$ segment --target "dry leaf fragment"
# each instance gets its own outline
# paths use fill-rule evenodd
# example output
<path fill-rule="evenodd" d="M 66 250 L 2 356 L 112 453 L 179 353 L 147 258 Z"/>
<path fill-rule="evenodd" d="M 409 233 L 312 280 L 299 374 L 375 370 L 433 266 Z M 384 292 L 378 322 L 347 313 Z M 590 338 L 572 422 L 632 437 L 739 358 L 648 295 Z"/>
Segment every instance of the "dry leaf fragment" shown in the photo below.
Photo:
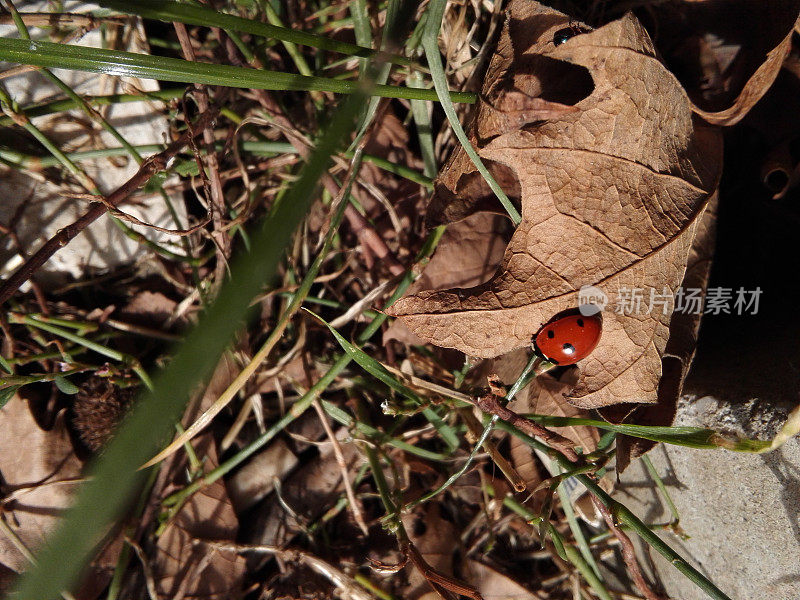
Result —
<path fill-rule="evenodd" d="M 538 600 L 541 596 L 530 591 L 509 577 L 487 565 L 472 559 L 467 559 L 468 580 L 474 584 L 485 600 Z"/>
<path fill-rule="evenodd" d="M 666 63 L 678 76 L 691 98 L 694 111 L 712 124 L 729 126 L 739 122 L 762 97 L 774 82 L 790 49 L 792 33 L 800 11 L 800 0 L 783 0 L 779 2 L 764 2 L 760 0 L 705 0 L 667 3 L 651 7 L 658 38 L 657 46 Z"/>
<path fill-rule="evenodd" d="M 568 17 L 532 1 L 512 1 L 497 52 L 489 69 L 470 135 L 482 158 L 500 166 L 518 180 L 523 218 L 507 247 L 500 271 L 489 281 L 474 288 L 416 292 L 399 300 L 392 309 L 413 332 L 429 342 L 481 357 L 492 357 L 527 345 L 540 327 L 558 313 L 577 307 L 577 293 L 583 285 L 595 285 L 608 296 L 610 306 L 629 310 L 604 312 L 603 337 L 595 352 L 580 364 L 582 376 L 570 399 L 585 409 L 623 402 L 655 402 L 672 309 L 647 311 L 630 304 L 632 290 L 673 295 L 681 282 L 696 228 L 721 172 L 721 136 L 693 116 L 687 96 L 674 76 L 658 61 L 648 35 L 631 14 L 594 31 L 574 37 L 556 48 L 552 34 L 569 23 Z M 429 217 L 434 221 L 457 220 L 486 207 L 486 198 L 464 196 L 461 183 L 470 182 L 475 170 L 458 149 L 439 178 Z M 490 136 L 480 125 L 493 118 L 508 91 L 563 104 L 573 102 L 578 111 L 566 113 L 556 120 L 537 121 Z"/>
<path fill-rule="evenodd" d="M 239 523 L 223 480 L 216 480 L 189 497 L 158 539 L 152 560 L 156 587 L 161 597 L 203 598 L 207 600 L 237 598 L 241 596 L 242 581 L 245 570 L 245 559 L 233 550 L 195 544 L 195 540 L 233 542 L 237 538 Z M 189 408 L 184 418 L 184 426 L 188 426 L 198 414 L 210 407 L 238 373 L 238 367 L 228 355 L 224 355 L 218 364 L 199 402 Z M 162 494 L 165 496 L 185 485 L 188 460 L 185 453 L 177 453 L 167 458 L 155 487 L 164 487 Z M 211 432 L 205 431 L 192 440 L 196 455 L 201 458 L 206 472 L 219 465 L 216 446 Z"/>
<path fill-rule="evenodd" d="M 226 492 L 224 481 L 217 480 L 191 496 L 157 541 L 155 554 L 153 558 L 156 587 L 160 597 L 204 598 L 208 600 L 240 597 L 245 567 L 245 559 L 234 551 L 206 545 L 195 545 L 194 540 L 234 542 L 238 532 L 238 521 Z M 214 468 L 218 463 L 214 441 L 208 433 L 198 437 L 194 445 L 196 453 L 205 459 L 207 468 Z M 172 463 L 170 473 L 179 481 L 185 478 L 186 462 L 182 455 L 175 455 L 169 459 Z"/>
<path fill-rule="evenodd" d="M 5 499 L 13 494 L 14 500 L 4 510 L 6 521 L 19 538 L 31 552 L 35 552 L 59 522 L 62 511 L 69 506 L 80 481 L 81 463 L 75 455 L 65 424 L 64 412 L 58 416 L 52 430 L 46 431 L 38 426 L 25 401 L 15 396 L 0 412 L 0 474 L 2 478 L 2 492 Z M 5 536 L 0 535 L 0 562 L 18 572 L 28 567 L 28 561 Z"/>
<path fill-rule="evenodd" d="M 408 293 L 414 293 L 421 290 L 442 289 L 453 287 L 471 287 L 485 282 L 493 275 L 501 261 L 507 240 L 508 220 L 498 215 L 487 213 L 477 213 L 463 220 L 449 224 L 437 247 L 437 251 L 428 263 L 420 277 L 409 287 Z M 425 342 L 410 332 L 401 320 L 395 320 L 384 334 L 383 338 L 384 344 L 393 339 L 412 345 L 419 345 Z"/>
<path fill-rule="evenodd" d="M 65 412 L 59 413 L 51 430 L 39 428 L 26 402 L 16 396 L 0 410 L 0 494 L 3 498 L 2 517 L 10 529 L 28 550 L 35 554 L 60 522 L 62 514 L 70 505 L 82 479 L 82 462 L 76 457 L 66 424 Z M 97 597 L 111 578 L 122 545 L 113 540 L 93 562 L 76 597 L 88 599 Z M 20 573 L 29 567 L 29 561 L 11 539 L 0 533 L 0 565 Z"/>
<path fill-rule="evenodd" d="M 651 405 L 638 405 L 620 404 L 603 408 L 599 411 L 605 419 L 614 423 L 626 422 L 650 426 L 669 426 L 673 423 L 684 382 L 696 350 L 701 315 L 683 312 L 675 312 L 670 323 L 670 336 L 662 360 L 662 375 L 658 390 L 658 403 Z M 688 264 L 682 285 L 683 289 L 706 289 L 711 267 L 715 242 L 718 197 L 714 194 L 701 221 L 689 255 Z M 656 442 L 619 434 L 617 441 L 616 461 L 618 472 L 624 471 L 633 459 L 644 454 L 654 447 Z"/>

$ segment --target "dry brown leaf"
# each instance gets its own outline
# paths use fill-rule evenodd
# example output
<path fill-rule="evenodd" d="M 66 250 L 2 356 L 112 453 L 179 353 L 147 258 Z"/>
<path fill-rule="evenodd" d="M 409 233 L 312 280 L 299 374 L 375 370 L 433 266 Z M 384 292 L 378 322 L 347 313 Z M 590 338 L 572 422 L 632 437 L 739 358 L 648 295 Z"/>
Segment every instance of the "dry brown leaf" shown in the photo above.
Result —
<path fill-rule="evenodd" d="M 506 244 L 505 235 L 508 229 L 508 221 L 501 216 L 489 213 L 477 213 L 448 226 L 439 243 L 436 252 L 425 268 L 422 274 L 409 288 L 408 293 L 412 294 L 420 290 L 443 289 L 451 287 L 471 287 L 487 281 L 495 272 L 502 259 Z M 419 345 L 425 342 L 409 330 L 401 320 L 395 320 L 384 334 L 383 341 L 395 340 L 412 345 Z"/>
<path fill-rule="evenodd" d="M 75 455 L 66 424 L 65 412 L 59 413 L 51 430 L 41 429 L 32 415 L 26 402 L 19 397 L 15 397 L 0 410 L 0 493 L 4 499 L 3 518 L 9 527 L 29 551 L 35 553 L 61 520 L 62 513 L 69 506 L 81 480 L 82 464 Z M 109 581 L 120 549 L 118 543 L 113 545 L 96 560 L 76 597 L 83 599 L 96 597 Z M 29 564 L 26 558 L 8 537 L 0 533 L 0 564 L 17 572 L 25 570 Z"/>
<path fill-rule="evenodd" d="M 78 486 L 82 465 L 75 455 L 66 427 L 63 413 L 58 416 L 53 427 L 49 432 L 40 428 L 31 414 L 26 402 L 15 396 L 0 412 L 0 471 L 3 483 L 3 497 L 14 495 L 15 501 L 4 511 L 6 522 L 30 551 L 35 552 L 60 520 L 60 513 L 70 505 L 72 495 Z M 18 572 L 24 570 L 29 565 L 25 558 L 5 536 L 0 535 L 0 562 Z"/>
<path fill-rule="evenodd" d="M 245 559 L 234 551 L 203 544 L 195 545 L 194 540 L 234 542 L 238 532 L 238 520 L 233 510 L 222 480 L 217 480 L 190 497 L 158 540 L 153 561 L 153 569 L 157 591 L 161 597 L 176 597 L 183 593 L 185 598 L 226 599 L 240 597 L 245 566 Z M 198 456 L 205 458 L 206 469 L 214 468 L 218 463 L 214 441 L 210 435 L 205 434 L 198 437 L 193 445 Z M 185 480 L 186 464 L 181 455 L 173 455 L 170 471 L 174 477 Z"/>
<path fill-rule="evenodd" d="M 392 309 L 419 336 L 432 343 L 487 358 L 529 345 L 532 336 L 557 313 L 577 307 L 577 293 L 582 285 L 594 285 L 606 292 L 611 306 L 619 306 L 626 290 L 641 289 L 674 294 L 683 277 L 690 247 L 710 194 L 716 189 L 721 167 L 720 132 L 705 126 L 692 115 L 689 100 L 676 79 L 657 59 L 650 39 L 637 20 L 630 14 L 597 30 L 574 37 L 556 48 L 552 34 L 569 23 L 569 17 L 534 2 L 522 0 L 510 4 L 508 20 L 488 72 L 471 135 L 480 155 L 491 164 L 500 164 L 519 181 L 523 219 L 507 247 L 502 267 L 493 279 L 475 288 L 417 292 L 400 299 Z M 655 402 L 671 312 L 628 314 L 604 313 L 603 336 L 594 354 L 579 363 L 582 375 L 570 399 L 578 406 L 590 408 L 625 402 Z M 477 134 L 507 90 L 575 106 L 580 110 L 553 121 L 539 121 L 480 140 Z M 432 220 L 457 220 L 486 207 L 485 198 L 462 196 L 461 185 L 474 181 L 474 170 L 459 148 L 440 177 L 429 215 Z"/>
<path fill-rule="evenodd" d="M 652 9 L 658 35 L 658 48 L 667 63 L 680 78 L 693 102 L 693 109 L 711 124 L 729 126 L 739 122 L 763 96 L 775 80 L 790 49 L 793 30 L 800 11 L 800 1 L 764 2 L 760 0 L 707 0 L 699 2 L 665 3 Z"/>
<path fill-rule="evenodd" d="M 468 581 L 476 587 L 485 600 L 536 600 L 541 597 L 529 591 L 517 582 L 496 570 L 475 560 L 467 559 Z"/>
<path fill-rule="evenodd" d="M 338 464 L 331 441 L 318 442 L 319 455 L 305 462 L 282 482 L 280 492 L 280 500 L 274 497 L 266 503 L 251 525 L 248 534 L 248 541 L 258 544 L 285 546 L 299 533 L 303 531 L 305 524 L 316 520 L 333 505 L 344 490 L 342 479 L 342 471 Z M 364 459 L 354 444 L 345 442 L 348 431 L 343 428 L 337 432 L 347 469 L 351 474 Z"/>
<path fill-rule="evenodd" d="M 153 571 L 157 590 L 160 596 L 167 597 L 204 598 L 208 600 L 240 597 L 245 567 L 245 559 L 232 550 L 226 550 L 203 544 L 195 545 L 193 540 L 236 542 L 239 524 L 222 479 L 218 480 L 190 496 L 158 539 L 153 560 Z M 184 426 L 193 420 L 193 413 L 199 413 L 211 406 L 238 373 L 238 366 L 225 354 L 217 366 L 200 401 L 184 418 Z M 162 491 L 165 496 L 185 485 L 187 465 L 186 453 L 176 453 L 167 459 L 157 487 L 162 487 L 164 481 L 171 482 Z M 219 465 L 213 434 L 204 432 L 193 439 L 192 444 L 198 457 L 202 459 L 205 472 Z"/>
<path fill-rule="evenodd" d="M 173 317 L 177 308 L 177 303 L 160 292 L 154 292 L 147 290 L 143 290 L 136 293 L 125 306 L 120 309 L 118 314 L 125 319 L 135 323 L 140 323 L 148 325 L 159 325 L 163 324 Z"/>
<path fill-rule="evenodd" d="M 621 404 L 600 409 L 602 416 L 611 422 L 617 423 L 626 422 L 650 426 L 670 426 L 673 422 L 684 381 L 696 350 L 701 315 L 677 311 L 673 316 L 670 326 L 670 336 L 662 361 L 662 376 L 658 390 L 658 403 L 651 405 L 637 405 Z M 714 249 L 718 198 L 715 193 L 702 219 L 690 252 L 687 268 L 682 285 L 684 289 L 705 289 L 711 268 Z M 624 471 L 633 459 L 644 454 L 655 446 L 655 441 L 621 435 L 617 437 L 616 463 L 618 472 Z"/>

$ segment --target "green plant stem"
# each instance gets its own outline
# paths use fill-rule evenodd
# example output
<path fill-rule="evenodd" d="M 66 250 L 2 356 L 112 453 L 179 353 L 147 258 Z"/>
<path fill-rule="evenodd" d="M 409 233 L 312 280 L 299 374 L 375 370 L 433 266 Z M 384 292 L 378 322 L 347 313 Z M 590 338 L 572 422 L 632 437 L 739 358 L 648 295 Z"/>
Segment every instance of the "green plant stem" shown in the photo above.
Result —
<path fill-rule="evenodd" d="M 448 456 L 418 447 L 391 436 L 378 429 L 353 418 L 340 408 L 326 400 L 322 399 L 321 402 L 324 409 L 329 416 L 344 426 L 350 428 L 354 429 L 365 436 L 382 443 L 387 444 L 416 456 L 430 460 L 441 462 L 451 460 Z"/>
<path fill-rule="evenodd" d="M 319 178 L 326 169 L 337 146 L 351 132 L 356 113 L 364 98 L 357 95 L 347 99 L 336 113 L 286 198 L 252 238 L 252 253 L 233 260 L 231 280 L 222 287 L 215 301 L 208 307 L 166 368 L 156 379 L 154 389 L 138 402 L 100 459 L 89 472 L 88 480 L 80 487 L 74 504 L 40 553 L 38 566 L 29 570 L 16 584 L 17 597 L 51 600 L 63 589 L 68 589 L 78 581 L 81 569 L 88 561 L 101 534 L 125 508 L 133 489 L 140 489 L 147 473 L 137 471 L 176 422 L 198 380 L 209 374 L 248 312 L 251 300 L 273 275 L 288 243 L 312 202 Z"/>
<path fill-rule="evenodd" d="M 641 459 L 647 470 L 660 492 L 671 513 L 673 518 L 671 526 L 675 534 L 687 540 L 689 536 L 684 532 L 680 526 L 680 515 L 662 479 L 655 468 L 647 454 L 643 454 Z"/>
<path fill-rule="evenodd" d="M 16 102 L 10 96 L 5 87 L 0 82 L 0 101 L 6 114 L 12 117 L 15 122 L 22 127 L 44 146 L 47 151 L 91 193 L 96 194 L 100 193 L 93 181 L 79 168 L 56 146 L 47 137 L 39 128 L 35 126 L 21 110 Z"/>
<path fill-rule="evenodd" d="M 39 72 L 49 81 L 67 95 L 84 114 L 91 120 L 98 123 L 104 130 L 120 143 L 122 147 L 138 165 L 142 164 L 143 158 L 124 136 L 103 117 L 101 113 L 93 109 L 88 102 L 48 69 L 40 69 Z M 111 221 L 130 238 L 140 243 L 144 243 L 152 249 L 171 258 L 184 259 L 178 255 L 172 253 L 147 238 L 113 216 Z M 95 194 L 101 193 L 89 176 L 75 165 L 68 156 L 58 152 L 54 157 L 73 173 L 89 192 Z M 19 33 L 22 39 L 30 41 L 30 34 L 12 0 L 6 0 Z M 177 228 L 182 228 L 177 212 L 165 191 L 161 187 L 160 192 Z M 187 238 L 181 239 L 187 259 L 191 254 L 191 249 Z M 71 166 L 75 168 L 77 172 L 72 170 Z"/>
<path fill-rule="evenodd" d="M 433 185 L 430 177 L 403 165 L 397 165 L 384 158 L 369 154 L 362 154 L 363 160 L 372 163 L 382 169 L 431 189 Z M 15 150 L 0 148 L 0 158 L 15 166 L 33 169 L 58 165 L 59 161 L 52 157 L 40 157 L 24 154 Z M 243 152 L 259 155 L 272 156 L 282 154 L 297 154 L 296 149 L 290 143 L 278 142 L 244 141 L 239 146 Z M 122 156 L 128 151 L 122 147 L 112 147 L 108 148 L 73 152 L 64 154 L 70 159 L 75 162 L 100 158 Z M 140 153 L 156 153 L 164 150 L 166 146 L 159 144 L 133 145 L 134 150 Z M 194 174 L 196 167 L 196 160 L 178 162 L 171 169 L 179 172 L 183 165 L 191 166 Z M 352 159 L 355 152 L 345 151 L 341 155 L 348 159 Z M 216 149 L 223 150 L 222 143 L 214 145 Z M 205 149 L 200 149 L 201 155 L 205 153 Z"/>
<path fill-rule="evenodd" d="M 667 427 L 661 426 L 646 426 L 630 424 L 614 424 L 599 420 L 591 419 L 532 414 L 524 414 L 525 417 L 542 425 L 554 427 L 583 426 L 590 426 L 648 440 L 701 449 L 712 449 L 723 448 L 734 451 L 745 452 L 762 452 L 770 447 L 772 442 L 754 439 L 728 437 L 714 430 L 696 427 L 674 426 Z"/>
<path fill-rule="evenodd" d="M 202 6 L 165 0 L 137 0 L 133 2 L 122 0 L 100 0 L 99 4 L 122 12 L 167 22 L 179 22 L 189 24 L 227 29 L 292 43 L 364 58 L 371 58 L 400 65 L 411 66 L 414 62 L 405 57 L 376 51 L 367 48 L 325 37 L 223 13 Z"/>
<path fill-rule="evenodd" d="M 148 389 L 152 389 L 152 382 L 149 377 L 136 358 L 127 354 L 114 350 L 103 345 L 84 338 L 67 330 L 41 321 L 28 315 L 20 315 L 12 312 L 9 316 L 9 322 L 23 324 L 47 331 L 98 353 L 109 358 L 122 362 L 133 370 L 138 375 L 142 382 Z"/>
<path fill-rule="evenodd" d="M 612 600 L 611 596 L 603 583 L 578 550 L 572 545 L 566 543 L 556 528 L 548 521 L 546 526 L 559 556 L 570 562 L 576 567 L 587 582 L 602 600 Z M 503 504 L 522 517 L 533 526 L 542 521 L 542 517 L 535 514 L 522 504 L 509 495 L 503 497 Z M 496 493 L 492 485 L 487 485 L 486 489 L 492 497 L 496 497 Z M 568 502 L 562 501 L 562 506 Z"/>
<path fill-rule="evenodd" d="M 521 222 L 521 216 L 514 205 L 490 173 L 473 147 L 458 118 L 453 105 L 454 95 L 449 91 L 446 77 L 439 52 L 438 38 L 442 20 L 448 0 L 430 0 L 426 15 L 427 20 L 422 38 L 422 45 L 425 51 L 437 95 L 449 122 L 457 138 L 508 214 L 515 226 Z"/>
<path fill-rule="evenodd" d="M 569 525 L 581 554 L 583 558 L 598 579 L 601 578 L 600 570 L 592 554 L 585 536 L 581 528 L 572 505 L 572 501 L 566 488 L 565 484 L 561 482 L 558 487 L 558 492 L 561 499 L 561 505 L 563 509 Z"/>
<path fill-rule="evenodd" d="M 463 475 L 471 465 L 478 451 L 485 443 L 492 431 L 497 421 L 497 416 L 493 416 L 489 422 L 485 427 L 481 435 L 473 447 L 467 459 L 462 466 L 455 472 L 439 487 L 423 495 L 419 498 L 409 503 L 402 507 L 404 511 L 408 511 L 442 493 Z M 530 374 L 535 373 L 535 365 L 539 362 L 539 358 L 533 353 L 529 358 L 528 362 L 519 377 L 509 390 L 505 399 L 506 403 L 510 402 L 520 390 L 524 388 L 531 380 Z"/>
<path fill-rule="evenodd" d="M 115 94 L 99 96 L 81 96 L 84 100 L 95 106 L 104 106 L 122 103 L 153 101 L 162 102 L 182 97 L 185 92 L 185 88 L 170 88 L 137 94 Z M 73 99 L 69 98 L 28 105 L 20 109 L 30 118 L 56 113 L 79 107 Z M 0 117 L 0 126 L 7 126 L 13 123 L 13 119 L 8 116 Z"/>
<path fill-rule="evenodd" d="M 232 457 L 185 488 L 175 493 L 163 501 L 166 506 L 178 505 L 195 492 L 219 479 L 251 456 L 267 444 L 287 426 L 312 406 L 314 400 L 319 397 L 344 370 L 353 359 L 346 353 L 341 355 L 329 369 L 291 408 L 286 414 L 261 435 Z M 444 231 L 444 227 L 438 227 L 430 233 L 417 258 L 417 263 L 422 262 L 431 255 Z M 365 343 L 377 332 L 388 317 L 382 312 L 371 322 L 357 338 L 359 344 Z M 390 306 L 401 296 L 417 276 L 412 270 L 408 270 L 401 280 L 386 306 Z"/>
<path fill-rule="evenodd" d="M 709 596 L 715 600 L 732 600 L 701 573 L 694 568 L 626 507 L 614 499 L 598 485 L 594 479 L 584 474 L 577 474 L 577 479 L 611 511 L 615 521 L 627 525 L 633 530 L 646 542 L 666 558 L 676 569 L 682 573 Z M 573 463 L 562 454 L 539 441 L 525 434 L 507 423 L 500 421 L 497 426 L 523 440 L 534 448 L 543 452 L 555 460 L 565 470 L 573 467 Z"/>
<path fill-rule="evenodd" d="M 339 80 L 334 78 L 312 77 L 297 74 L 253 69 L 220 64 L 205 63 L 145 54 L 39 41 L 34 42 L 20 39 L 0 38 L 0 59 L 13 63 L 49 68 L 57 68 L 166 81 L 256 89 L 290 91 L 325 91 L 343 94 L 360 93 L 363 89 L 363 82 Z M 439 100 L 436 91 L 387 85 L 369 86 L 369 95 L 383 97 L 428 100 Z M 450 96 L 453 101 L 470 103 L 476 101 L 473 94 L 453 92 Z"/>

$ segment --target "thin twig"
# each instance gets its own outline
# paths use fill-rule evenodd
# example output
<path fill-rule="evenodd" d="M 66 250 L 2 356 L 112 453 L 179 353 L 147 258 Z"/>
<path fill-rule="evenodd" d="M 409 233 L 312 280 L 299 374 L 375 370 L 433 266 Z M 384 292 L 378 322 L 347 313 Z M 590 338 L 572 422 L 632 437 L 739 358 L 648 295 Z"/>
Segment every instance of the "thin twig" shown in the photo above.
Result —
<path fill-rule="evenodd" d="M 608 507 L 603 504 L 593 493 L 591 497 L 594 504 L 597 509 L 603 517 L 609 529 L 620 542 L 620 547 L 623 558 L 636 586 L 647 600 L 668 600 L 670 599 L 657 593 L 652 589 L 646 580 L 642 572 L 635 554 L 635 550 L 632 542 L 625 532 L 624 533 L 615 521 Z"/>
<path fill-rule="evenodd" d="M 410 540 L 406 540 L 401 545 L 401 549 L 410 562 L 417 568 L 435 591 L 441 595 L 440 587 L 459 595 L 466 596 L 475 600 L 483 600 L 483 598 L 477 589 L 454 578 L 441 573 L 428 564 Z"/>
<path fill-rule="evenodd" d="M 349 472 L 340 443 L 331 427 L 323 408 L 320 403 L 319 399 L 315 397 L 313 404 L 322 425 L 331 443 L 336 460 L 341 472 L 346 494 L 353 514 L 354 519 L 365 536 L 369 536 L 369 531 L 364 519 L 360 502 L 356 497 L 349 478 Z"/>
<path fill-rule="evenodd" d="M 541 438 L 547 445 L 560 451 L 572 462 L 578 462 L 579 458 L 574 449 L 574 442 L 527 419 L 505 407 L 501 403 L 502 398 L 491 392 L 477 399 L 477 406 L 485 412 L 494 415 L 531 436 Z"/>
<path fill-rule="evenodd" d="M 26 281 L 59 250 L 65 246 L 88 226 L 108 211 L 106 205 L 95 202 L 83 216 L 61 229 L 9 277 L 0 287 L 0 304 L 6 302 L 17 290 Z M 204 113 L 197 121 L 194 127 L 185 133 L 176 141 L 172 143 L 163 151 L 144 160 L 136 173 L 116 190 L 105 197 L 106 203 L 112 206 L 117 206 L 150 180 L 153 175 L 167 168 L 169 161 L 180 152 L 192 136 L 204 130 L 213 122 L 217 115 L 217 110 L 211 110 Z"/>
<path fill-rule="evenodd" d="M 294 549 L 287 549 L 269 545 L 244 545 L 196 540 L 195 544 L 204 544 L 222 550 L 230 550 L 240 554 L 251 553 L 273 555 L 288 562 L 301 563 L 327 578 L 330 582 L 343 592 L 344 597 L 349 597 L 355 600 L 373 600 L 372 596 L 359 586 L 356 581 L 340 570 L 329 563 L 305 551 Z"/>
<path fill-rule="evenodd" d="M 224 230 L 222 220 L 225 213 L 225 202 L 219 170 L 219 163 L 214 146 L 214 134 L 208 126 L 202 129 L 204 143 L 206 147 L 206 159 L 210 191 L 211 216 L 213 223 L 213 230 L 212 237 L 218 249 L 218 259 L 215 269 L 215 285 L 221 285 L 227 266 L 227 260 L 231 252 L 231 242 Z M 196 55 L 186 28 L 183 23 L 173 23 L 184 57 L 190 61 L 196 61 Z M 197 91 L 197 103 L 201 112 L 206 113 L 211 105 L 206 87 L 200 84 L 194 84 Z M 201 167 L 199 173 L 205 178 L 205 170 Z"/>

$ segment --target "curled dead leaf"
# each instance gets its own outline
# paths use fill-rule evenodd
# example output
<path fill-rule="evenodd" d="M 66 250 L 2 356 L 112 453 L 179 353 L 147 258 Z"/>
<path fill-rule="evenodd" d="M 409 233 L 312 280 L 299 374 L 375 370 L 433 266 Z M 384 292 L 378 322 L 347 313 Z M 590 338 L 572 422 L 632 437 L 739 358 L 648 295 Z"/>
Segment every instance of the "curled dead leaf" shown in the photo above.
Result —
<path fill-rule="evenodd" d="M 687 90 L 695 112 L 711 124 L 729 126 L 739 122 L 762 97 L 774 82 L 790 50 L 792 34 L 800 12 L 800 1 L 764 2 L 757 0 L 705 0 L 700 2 L 688 1 L 653 6 L 652 17 L 657 24 L 659 52 Z"/>
<path fill-rule="evenodd" d="M 692 241 L 711 194 L 716 189 L 722 165 L 720 134 L 693 116 L 689 100 L 676 78 L 657 60 L 651 40 L 636 18 L 629 14 L 594 31 L 576 36 L 555 47 L 552 34 L 570 23 L 568 16 L 528 0 L 512 2 L 498 47 L 490 65 L 471 129 L 472 142 L 492 171 L 517 181 L 523 217 L 508 246 L 501 267 L 492 279 L 474 288 L 416 292 L 400 299 L 391 309 L 414 333 L 429 342 L 481 357 L 493 357 L 530 344 L 532 336 L 556 314 L 578 307 L 577 294 L 583 285 L 594 285 L 607 295 L 610 306 L 629 310 L 604 312 L 603 337 L 592 355 L 579 363 L 582 375 L 569 399 L 578 406 L 592 408 L 623 402 L 655 402 L 672 312 L 671 307 L 635 311 L 635 289 L 673 296 L 683 278 Z M 490 198 L 475 193 L 475 169 L 459 148 L 440 175 L 427 218 L 431 224 L 458 220 L 490 206 Z M 525 97 L 574 106 L 576 111 L 562 111 L 556 119 L 538 119 L 522 125 L 497 114 L 507 93 L 513 94 L 514 116 L 519 115 L 518 102 Z M 483 126 L 488 122 L 499 123 L 497 132 Z"/>

